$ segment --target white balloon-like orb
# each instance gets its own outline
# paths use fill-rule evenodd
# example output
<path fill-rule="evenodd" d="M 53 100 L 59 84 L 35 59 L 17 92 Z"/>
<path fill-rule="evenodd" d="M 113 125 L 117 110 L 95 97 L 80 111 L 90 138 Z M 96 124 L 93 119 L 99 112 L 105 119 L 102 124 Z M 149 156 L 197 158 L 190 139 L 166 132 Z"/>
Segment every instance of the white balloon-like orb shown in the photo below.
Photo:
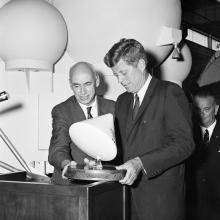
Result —
<path fill-rule="evenodd" d="M 23 69 L 53 70 L 53 64 L 57 62 L 64 52 L 67 44 L 67 27 L 64 19 L 61 13 L 54 6 L 43 0 L 14 0 L 5 4 L 0 10 L 0 56 L 5 62 L 6 70 Z"/>
<path fill-rule="evenodd" d="M 122 38 L 134 38 L 143 44 L 145 48 L 154 59 L 157 64 L 162 62 L 172 48 L 172 45 L 160 46 L 156 46 L 156 44 L 163 26 L 174 28 L 179 28 L 181 21 L 181 4 L 180 0 L 121 0 L 114 1 L 110 0 L 68 0 L 62 1 L 58 0 L 54 0 L 54 4 L 62 13 L 67 23 L 68 29 L 68 41 L 67 50 L 75 61 L 85 60 L 94 63 L 102 63 L 104 56 L 113 44 L 120 40 Z"/>

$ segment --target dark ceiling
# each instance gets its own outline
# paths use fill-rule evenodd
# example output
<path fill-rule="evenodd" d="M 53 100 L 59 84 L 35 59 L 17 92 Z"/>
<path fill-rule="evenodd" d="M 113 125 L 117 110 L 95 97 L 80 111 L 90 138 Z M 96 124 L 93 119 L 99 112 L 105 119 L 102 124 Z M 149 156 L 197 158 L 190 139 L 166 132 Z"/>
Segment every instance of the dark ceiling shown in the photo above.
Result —
<path fill-rule="evenodd" d="M 220 40 L 220 0 L 219 1 L 215 0 L 182 0 L 182 9 L 183 15 L 182 20 L 184 25 L 190 28 L 195 29 L 203 33 L 213 36 L 214 39 Z"/>
<path fill-rule="evenodd" d="M 201 33 L 205 35 L 209 36 L 213 39 L 220 41 L 220 1 L 214 0 L 182 0 L 182 29 L 188 28 Z M 211 49 L 207 48 L 195 43 L 188 41 L 187 43 L 191 51 L 192 57 L 192 65 L 191 70 L 187 78 L 182 85 L 184 86 L 186 91 L 192 91 L 197 88 L 198 84 L 197 85 L 197 80 L 203 72 L 206 66 L 215 52 Z M 220 95 L 220 84 L 219 86 L 218 92 Z"/>

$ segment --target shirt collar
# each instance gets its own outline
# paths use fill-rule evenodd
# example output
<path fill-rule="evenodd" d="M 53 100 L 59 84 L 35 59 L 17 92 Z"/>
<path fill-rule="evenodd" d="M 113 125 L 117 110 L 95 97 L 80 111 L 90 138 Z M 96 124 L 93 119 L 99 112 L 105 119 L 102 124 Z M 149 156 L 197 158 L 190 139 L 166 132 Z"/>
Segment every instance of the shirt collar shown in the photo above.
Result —
<path fill-rule="evenodd" d="M 87 114 L 87 107 L 91 107 L 90 106 L 92 107 L 92 111 L 93 113 L 96 109 L 97 112 L 97 97 L 95 96 L 94 102 L 90 105 L 88 106 L 78 102 L 80 106 L 85 114 L 86 116 Z"/>
<path fill-rule="evenodd" d="M 137 94 L 139 98 L 140 104 L 141 104 L 144 98 L 146 92 L 149 86 L 150 82 L 152 78 L 153 77 L 149 74 L 148 73 L 148 77 L 145 83 L 141 89 L 137 92 Z"/>
<path fill-rule="evenodd" d="M 201 126 L 200 126 L 202 130 L 202 134 L 204 134 L 206 129 L 207 129 L 209 133 L 209 137 L 211 137 L 212 134 L 214 129 L 217 122 L 217 120 L 215 120 L 208 128 Z"/>

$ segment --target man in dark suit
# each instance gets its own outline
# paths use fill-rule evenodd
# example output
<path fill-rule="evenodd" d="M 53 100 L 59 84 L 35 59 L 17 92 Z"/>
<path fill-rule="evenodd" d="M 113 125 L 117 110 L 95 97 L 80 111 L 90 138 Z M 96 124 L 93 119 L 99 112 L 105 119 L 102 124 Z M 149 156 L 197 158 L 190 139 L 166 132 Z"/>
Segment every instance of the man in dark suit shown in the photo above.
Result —
<path fill-rule="evenodd" d="M 105 114 L 110 113 L 114 114 L 114 101 L 106 99 L 96 95 L 96 89 L 99 85 L 100 80 L 98 75 L 95 71 L 92 65 L 86 62 L 79 62 L 70 68 L 69 77 L 69 82 L 74 94 L 65 101 L 55 106 L 52 110 L 52 135 L 50 143 L 48 160 L 50 164 L 54 166 L 54 172 L 52 178 L 52 183 L 63 184 L 68 184 L 69 182 L 64 175 L 70 163 L 75 164 L 84 164 L 84 158 L 91 159 L 91 158 L 79 149 L 71 140 L 69 134 L 69 127 L 74 123 L 84 120 L 88 118 L 99 116 Z"/>
<path fill-rule="evenodd" d="M 173 83 L 158 80 L 150 75 L 146 68 L 148 62 L 144 48 L 139 42 L 133 39 L 123 39 L 118 42 L 109 50 L 104 59 L 105 64 L 112 69 L 113 73 L 118 79 L 118 80 L 127 91 L 118 97 L 116 102 L 115 117 L 120 134 L 120 138 L 117 139 L 118 143 L 122 145 L 123 153 L 124 163 L 116 168 L 127 170 L 125 177 L 120 182 L 131 186 L 131 210 L 132 219 L 145 220 L 180 220 L 183 218 L 184 196 L 184 162 L 191 154 L 194 148 L 191 127 L 191 116 L 188 102 L 182 89 L 177 85 Z"/>
<path fill-rule="evenodd" d="M 190 173 L 188 181 L 188 186 L 189 196 L 188 203 L 191 207 L 190 208 L 189 219 L 196 220 L 219 220 L 220 218 L 220 147 L 220 125 L 215 116 L 216 116 L 218 110 L 218 106 L 214 96 L 210 90 L 201 88 L 197 91 L 196 91 L 193 97 L 193 103 L 195 108 L 195 112 L 194 135 L 196 145 L 196 149 L 195 151 L 189 160 L 187 172 Z"/>

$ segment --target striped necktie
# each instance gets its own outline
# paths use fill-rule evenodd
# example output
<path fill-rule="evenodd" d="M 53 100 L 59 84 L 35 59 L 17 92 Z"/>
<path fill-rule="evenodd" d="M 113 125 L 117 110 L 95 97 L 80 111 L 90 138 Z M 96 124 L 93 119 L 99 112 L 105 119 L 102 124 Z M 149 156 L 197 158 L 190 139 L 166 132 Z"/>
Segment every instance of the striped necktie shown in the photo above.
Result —
<path fill-rule="evenodd" d="M 208 129 L 206 129 L 204 134 L 203 141 L 205 145 L 208 144 L 209 140 L 209 133 Z"/>
<path fill-rule="evenodd" d="M 138 111 L 140 104 L 139 98 L 137 94 L 135 94 L 135 98 L 134 96 L 135 101 L 133 109 L 133 116 L 132 114 L 133 120 L 134 120 L 138 112 Z"/>

